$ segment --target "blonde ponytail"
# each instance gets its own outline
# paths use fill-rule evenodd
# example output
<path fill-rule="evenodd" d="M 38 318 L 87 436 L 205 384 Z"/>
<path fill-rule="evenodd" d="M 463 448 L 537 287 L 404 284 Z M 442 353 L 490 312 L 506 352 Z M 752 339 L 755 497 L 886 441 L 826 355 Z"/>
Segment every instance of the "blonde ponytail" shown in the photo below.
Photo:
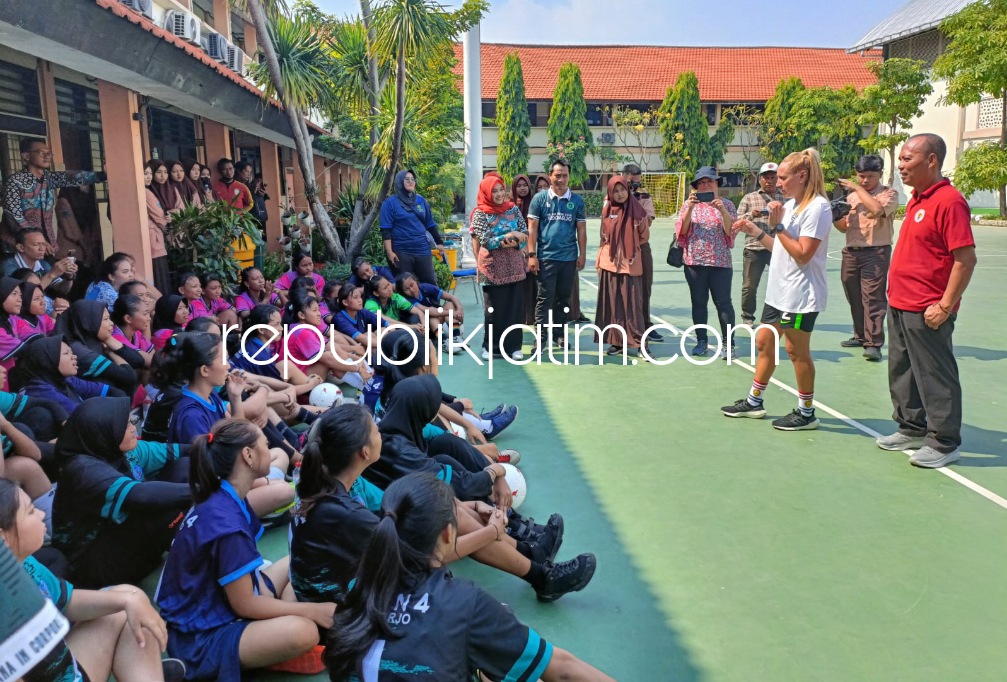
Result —
<path fill-rule="evenodd" d="M 825 187 L 824 176 L 821 165 L 820 154 L 816 148 L 808 148 L 802 151 L 789 154 L 781 163 L 786 163 L 791 173 L 802 172 L 807 174 L 807 182 L 804 192 L 796 208 L 796 213 L 801 213 L 816 196 L 827 198 Z"/>

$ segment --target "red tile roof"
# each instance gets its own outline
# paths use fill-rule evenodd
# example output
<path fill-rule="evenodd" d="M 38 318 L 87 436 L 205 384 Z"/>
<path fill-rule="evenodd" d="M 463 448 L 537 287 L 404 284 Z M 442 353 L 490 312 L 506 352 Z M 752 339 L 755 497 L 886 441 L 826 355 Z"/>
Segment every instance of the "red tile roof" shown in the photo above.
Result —
<path fill-rule="evenodd" d="M 867 52 L 865 56 L 847 54 L 843 49 L 767 47 L 744 48 L 698 47 L 592 46 L 558 46 L 482 44 L 482 98 L 496 100 L 506 55 L 516 51 L 521 59 L 527 99 L 551 101 L 560 67 L 567 62 L 577 63 L 581 70 L 586 100 L 621 101 L 661 101 L 680 73 L 693 70 L 699 79 L 701 100 L 711 102 L 753 102 L 769 100 L 779 81 L 790 76 L 799 76 L 807 87 L 853 85 L 860 89 L 876 81 L 866 67 L 867 62 L 881 60 L 881 51 Z M 455 53 L 459 60 L 454 72 L 461 74 L 462 45 L 455 44 Z"/>
<path fill-rule="evenodd" d="M 180 49 L 241 87 L 261 98 L 262 92 L 243 77 L 225 65 L 209 57 L 203 49 L 173 34 L 159 26 L 145 16 L 129 9 L 119 0 L 94 0 L 98 5 L 127 20 Z M 318 133 L 329 134 L 326 130 L 317 126 L 309 121 L 307 125 Z M 279 102 L 270 98 L 269 103 L 278 108 L 282 108 Z"/>

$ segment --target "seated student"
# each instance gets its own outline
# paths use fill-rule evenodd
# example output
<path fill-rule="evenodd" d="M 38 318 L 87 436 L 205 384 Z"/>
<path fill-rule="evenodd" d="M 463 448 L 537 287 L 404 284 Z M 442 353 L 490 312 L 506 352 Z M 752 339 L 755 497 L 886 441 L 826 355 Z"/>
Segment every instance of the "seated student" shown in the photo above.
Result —
<path fill-rule="evenodd" d="M 122 582 L 135 583 L 143 579 L 160 563 L 162 555 L 170 545 L 180 519 L 190 504 L 187 481 L 188 458 L 179 456 L 182 450 L 161 445 L 139 449 L 135 428 L 130 421 L 130 402 L 123 398 L 94 398 L 84 402 L 69 418 L 57 443 L 57 456 L 62 466 L 53 507 L 53 545 L 67 557 L 73 582 L 95 589 Z"/>
<path fill-rule="evenodd" d="M 415 474 L 393 483 L 383 495 L 381 518 L 374 524 L 369 545 L 362 555 L 354 586 L 349 592 L 346 605 L 336 613 L 324 657 L 332 680 L 356 678 L 375 681 L 399 679 L 394 670 L 408 670 L 410 680 L 467 680 L 479 671 L 488 679 L 607 682 L 613 679 L 563 650 L 555 647 L 517 620 L 512 611 L 471 582 L 453 577 L 445 565 L 455 552 L 460 527 L 458 513 L 449 486 L 429 475 Z"/>
<path fill-rule="evenodd" d="M 154 304 L 154 300 L 146 283 L 138 280 L 131 280 L 121 285 L 118 292 L 120 297 L 128 295 L 133 295 L 138 297 L 143 301 L 147 308 L 148 313 L 153 314 Z M 145 330 L 145 333 L 150 330 Z"/>
<path fill-rule="evenodd" d="M 290 552 L 291 582 L 300 600 L 345 602 L 345 593 L 363 553 L 379 520 L 375 515 L 379 510 L 383 493 L 369 484 L 360 474 L 381 454 L 381 436 L 375 423 L 359 404 L 344 404 L 325 413 L 313 429 L 305 450 L 298 488 L 299 499 L 290 528 Z M 584 555 L 570 562 L 551 564 L 562 542 L 562 526 L 548 529 L 547 536 L 536 541 L 519 543 L 506 534 L 506 513 L 482 502 L 456 503 L 459 519 L 459 541 L 456 549 L 446 560 L 451 561 L 467 556 L 523 578 L 532 585 L 543 601 L 553 601 L 568 592 L 580 589 L 590 580 L 595 561 L 592 555 Z"/>
<path fill-rule="evenodd" d="M 144 367 L 144 358 L 136 351 L 113 337 L 114 326 L 108 311 L 103 304 L 96 301 L 81 300 L 73 303 L 68 311 L 59 317 L 55 331 L 64 335 L 64 340 L 71 348 L 77 359 L 79 377 L 86 380 L 98 381 L 121 390 L 128 396 L 133 396 L 137 392 L 138 380 L 135 370 Z M 134 400 L 142 400 L 142 395 Z"/>
<path fill-rule="evenodd" d="M 52 484 L 42 466 L 42 456 L 38 446 L 29 435 L 25 434 L 13 424 L 0 411 L 0 447 L 3 451 L 0 455 L 0 479 L 7 479 L 17 482 L 33 500 L 37 500 L 41 508 L 48 512 L 51 507 L 51 498 Z M 15 401 L 24 397 L 3 392 L 0 397 L 6 403 L 6 396 L 12 396 Z"/>
<path fill-rule="evenodd" d="M 255 267 L 249 267 L 242 270 L 240 277 L 240 286 L 238 295 L 235 299 L 235 309 L 240 318 L 245 319 L 257 305 L 268 304 L 278 308 L 282 306 L 279 295 L 273 289 L 273 283 L 265 280 L 262 271 Z"/>
<path fill-rule="evenodd" d="M 168 340 L 175 334 L 183 331 L 190 318 L 188 303 L 183 296 L 176 294 L 169 294 L 158 299 L 155 305 L 153 324 L 153 335 L 152 340 L 157 351 L 163 349 Z"/>
<path fill-rule="evenodd" d="M 44 512 L 33 505 L 29 496 L 10 481 L 0 479 L 0 538 L 18 559 L 39 589 L 73 625 L 59 649 L 25 677 L 25 682 L 49 681 L 108 680 L 111 674 L 121 682 L 181 682 L 185 675 L 184 665 L 176 659 L 160 659 L 167 643 L 167 632 L 164 623 L 142 590 L 131 585 L 119 585 L 101 590 L 81 589 L 57 577 L 31 555 L 43 547 L 46 531 Z"/>
<path fill-rule="evenodd" d="M 206 274 L 202 281 L 202 287 L 203 303 L 208 309 L 211 315 L 217 318 L 219 323 L 235 327 L 238 323 L 238 317 L 232 305 L 223 296 L 223 280 L 221 276 L 214 274 Z"/>
<path fill-rule="evenodd" d="M 412 328 L 421 333 L 425 333 L 425 327 L 422 308 L 411 303 L 394 291 L 394 286 L 392 282 L 376 274 L 364 287 L 365 309 L 381 316 L 389 322 Z M 415 319 L 419 322 L 409 323 L 409 319 Z"/>
<path fill-rule="evenodd" d="M 28 281 L 24 281 L 20 284 L 22 295 L 22 307 L 18 316 L 27 323 L 36 334 L 47 335 L 53 332 L 55 325 L 55 320 L 46 313 L 46 306 L 44 293 L 40 287 Z"/>
<path fill-rule="evenodd" d="M 194 272 L 188 271 L 179 275 L 179 280 L 178 293 L 185 298 L 189 308 L 189 319 L 197 319 L 201 317 L 211 317 L 212 314 L 202 296 L 202 286 L 199 276 Z"/>
<path fill-rule="evenodd" d="M 363 358 L 365 351 L 355 340 L 347 340 L 337 329 L 328 341 L 314 330 L 306 327 L 319 327 L 321 320 L 317 300 L 302 290 L 294 290 L 285 308 L 284 321 L 291 329 L 286 343 L 290 362 L 296 362 L 305 374 L 317 374 L 326 378 L 330 375 L 338 381 L 352 386 L 360 390 L 373 373 Z"/>
<path fill-rule="evenodd" d="M 329 283 L 326 283 L 320 291 L 311 277 L 299 277 L 294 279 L 287 293 L 286 299 L 288 304 L 296 292 L 303 291 L 318 302 L 319 314 L 321 321 L 316 327 L 325 334 L 328 333 L 328 326 L 331 322 L 332 313 L 325 299 L 320 293 L 329 289 Z"/>
<path fill-rule="evenodd" d="M 282 342 L 282 315 L 279 309 L 271 305 L 257 305 L 246 318 L 246 329 L 250 332 L 245 339 L 243 348 L 231 355 L 230 362 L 231 367 L 255 375 L 273 391 L 282 390 L 288 387 L 292 388 L 295 396 L 301 396 L 308 393 L 324 380 L 317 374 L 306 375 L 296 363 L 290 363 L 284 368 L 279 356 Z M 274 356 L 278 357 L 275 361 L 267 363 Z"/>
<path fill-rule="evenodd" d="M 359 256 L 353 260 L 351 268 L 352 273 L 347 282 L 357 287 L 363 287 L 374 275 L 380 275 L 390 281 L 394 281 L 395 277 L 390 269 L 384 266 L 373 266 L 364 256 Z"/>
<path fill-rule="evenodd" d="M 43 291 L 45 306 L 45 313 L 54 318 L 69 308 L 69 302 L 64 298 L 60 297 L 52 298 Z M 38 273 L 28 268 L 20 268 L 11 273 L 11 277 L 22 282 L 29 282 L 41 288 L 41 280 Z"/>
<path fill-rule="evenodd" d="M 282 304 L 286 306 L 289 296 L 289 290 L 296 278 L 301 277 L 310 277 L 315 283 L 316 291 L 321 292 L 325 283 L 323 278 L 318 274 L 314 272 L 314 264 L 311 254 L 302 251 L 299 247 L 294 247 L 291 258 L 291 270 L 280 277 L 273 287 L 280 297 Z"/>
<path fill-rule="evenodd" d="M 127 253 L 117 252 L 107 258 L 101 265 L 96 275 L 96 279 L 88 288 L 85 294 L 85 300 L 101 301 L 110 312 L 118 295 L 118 291 L 122 284 L 134 279 L 134 258 Z"/>
<path fill-rule="evenodd" d="M 47 337 L 39 337 L 28 343 L 19 355 L 18 364 L 11 373 L 11 387 L 25 395 L 53 402 L 68 415 L 72 415 L 87 399 L 95 397 L 122 397 L 127 394 L 102 382 L 80 379 L 76 355 L 60 333 Z"/>
<path fill-rule="evenodd" d="M 113 307 L 112 320 L 114 324 L 113 337 L 125 346 L 134 350 L 141 356 L 144 362 L 143 367 L 149 369 L 154 353 L 154 344 L 143 332 L 151 326 L 151 317 L 146 303 L 138 296 L 127 294 L 119 297 Z"/>
<path fill-rule="evenodd" d="M 370 351 L 375 352 L 380 348 L 379 335 L 377 331 L 378 327 L 388 327 L 389 323 L 383 318 L 364 308 L 362 289 L 352 284 L 346 283 L 338 291 L 334 300 L 336 310 L 332 322 L 334 330 L 348 337 Z"/>
<path fill-rule="evenodd" d="M 9 371 L 14 365 L 16 356 L 27 340 L 40 336 L 27 322 L 18 316 L 22 307 L 22 295 L 20 287 L 21 281 L 8 277 L 1 277 L 0 282 L 0 366 Z M 6 389 L 6 384 L 2 387 Z"/>
<path fill-rule="evenodd" d="M 456 344 L 465 343 L 460 331 L 464 318 L 464 308 L 459 298 L 453 294 L 442 289 L 435 285 L 420 282 L 413 273 L 402 273 L 395 280 L 396 292 L 412 304 L 424 310 L 431 320 L 431 326 L 444 324 L 451 320 L 452 324 L 452 337 Z M 412 322 L 418 321 L 412 318 Z"/>
<path fill-rule="evenodd" d="M 344 282 L 333 280 L 331 281 L 326 281 L 325 285 L 320 293 L 319 306 L 323 321 L 327 326 L 332 324 L 335 308 L 332 304 L 334 297 Z"/>
<path fill-rule="evenodd" d="M 54 440 L 68 417 L 68 413 L 55 402 L 35 397 L 22 393 L 0 392 L 0 413 L 9 421 L 27 426 L 32 432 L 33 437 L 46 442 Z M 7 372 L 0 366 L 0 383 L 5 383 Z"/>
<path fill-rule="evenodd" d="M 191 486 L 195 504 L 182 523 L 167 558 L 155 598 L 168 627 L 168 653 L 186 663 L 189 678 L 210 679 L 220 682 L 240 682 L 243 670 L 264 667 L 308 653 L 319 643 L 318 627 L 330 627 L 335 604 L 296 603 L 288 579 L 288 560 L 279 561 L 266 568 L 255 544 L 263 531 L 246 498 L 253 484 L 270 470 L 270 453 L 263 433 L 248 421 L 231 419 L 217 423 L 209 433 L 198 436 L 193 444 Z"/>

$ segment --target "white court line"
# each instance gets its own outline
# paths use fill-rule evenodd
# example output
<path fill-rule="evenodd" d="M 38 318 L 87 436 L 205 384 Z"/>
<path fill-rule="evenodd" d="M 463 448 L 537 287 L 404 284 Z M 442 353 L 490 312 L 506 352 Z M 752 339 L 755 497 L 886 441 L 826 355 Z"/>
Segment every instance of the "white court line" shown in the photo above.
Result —
<path fill-rule="evenodd" d="M 977 483 L 946 467 L 942 467 L 935 470 L 987 499 L 1007 511 L 1007 500 Z M 877 438 L 883 435 L 867 426 L 828 406 L 816 399 L 814 403 L 816 407 L 872 438 Z M 796 396 L 800 395 L 797 390 L 774 377 L 769 382 Z M 656 315 L 651 315 L 651 319 L 671 327 L 679 335 L 683 332 L 671 323 Z M 731 364 L 737 365 L 755 374 L 755 368 L 742 361 L 732 359 Z M 597 290 L 598 286 L 580 275 L 580 280 Z M 910 457 L 914 450 L 902 450 L 904 454 Z"/>

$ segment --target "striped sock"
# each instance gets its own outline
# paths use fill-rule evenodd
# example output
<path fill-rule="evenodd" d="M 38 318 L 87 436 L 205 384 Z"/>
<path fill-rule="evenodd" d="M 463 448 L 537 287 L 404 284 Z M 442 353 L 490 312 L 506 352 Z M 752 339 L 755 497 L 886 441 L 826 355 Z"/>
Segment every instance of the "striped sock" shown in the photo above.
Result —
<path fill-rule="evenodd" d="M 747 396 L 747 400 L 750 405 L 754 407 L 761 407 L 763 404 L 763 395 L 767 385 L 766 383 L 761 383 L 754 379 L 749 395 Z"/>
<path fill-rule="evenodd" d="M 814 416 L 814 409 L 813 405 L 814 393 L 798 393 L 798 408 L 802 416 L 806 417 L 810 417 Z"/>

